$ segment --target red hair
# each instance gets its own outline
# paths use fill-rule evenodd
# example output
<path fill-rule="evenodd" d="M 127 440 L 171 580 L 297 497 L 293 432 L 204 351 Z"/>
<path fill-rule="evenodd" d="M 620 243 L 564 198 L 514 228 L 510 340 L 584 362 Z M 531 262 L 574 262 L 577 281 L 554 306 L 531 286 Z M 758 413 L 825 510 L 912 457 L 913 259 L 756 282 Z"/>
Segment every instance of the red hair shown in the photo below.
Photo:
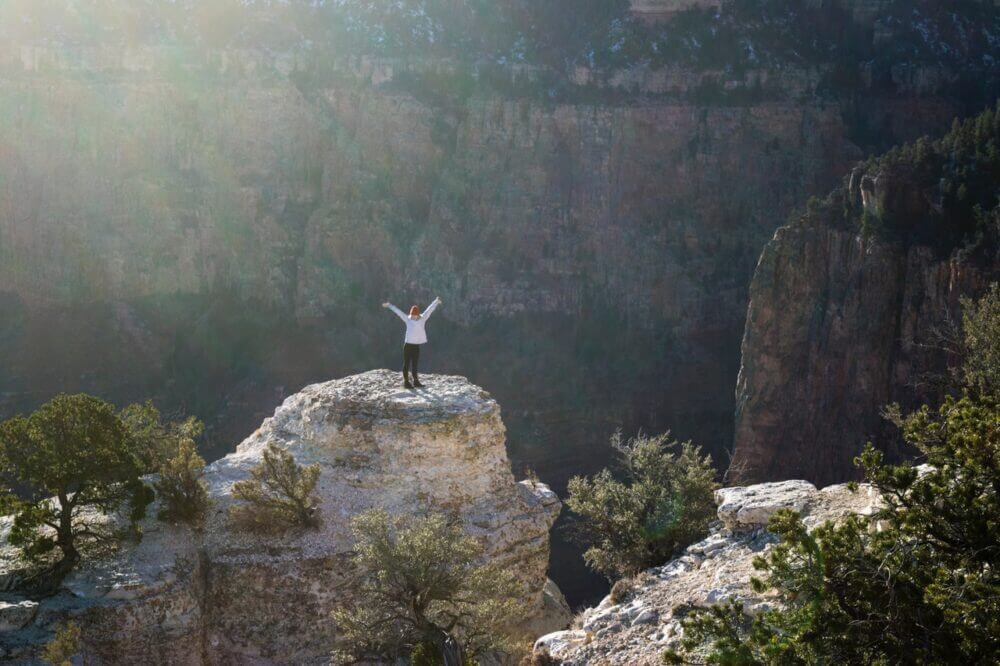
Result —
<path fill-rule="evenodd" d="M 420 316 L 421 312 L 419 307 L 416 305 L 412 305 L 409 312 L 410 316 Z"/>

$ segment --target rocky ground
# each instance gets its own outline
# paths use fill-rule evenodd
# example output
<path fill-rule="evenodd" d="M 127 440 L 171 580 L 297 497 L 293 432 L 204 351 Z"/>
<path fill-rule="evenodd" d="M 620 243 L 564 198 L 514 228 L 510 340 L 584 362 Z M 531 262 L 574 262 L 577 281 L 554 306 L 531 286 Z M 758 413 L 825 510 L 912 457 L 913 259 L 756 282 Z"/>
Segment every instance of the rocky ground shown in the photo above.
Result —
<path fill-rule="evenodd" d="M 87 561 L 67 579 L 60 595 L 38 602 L 7 594 L 0 603 L 0 658 L 15 663 L 29 663 L 59 624 L 71 618 L 82 626 L 87 663 L 144 664 L 296 664 L 325 663 L 335 638 L 328 614 L 338 600 L 352 593 L 350 517 L 377 505 L 396 515 L 445 510 L 457 516 L 485 545 L 488 556 L 517 571 L 531 592 L 524 600 L 527 631 L 538 635 L 567 625 L 571 615 L 558 589 L 547 581 L 549 531 L 561 508 L 558 498 L 543 484 L 530 481 L 515 483 L 505 451 L 505 430 L 496 401 L 463 377 L 427 375 L 424 389 L 404 390 L 395 372 L 375 371 L 307 387 L 289 398 L 236 451 L 206 468 L 206 478 L 214 507 L 200 531 L 156 521 L 154 504 L 142 526 L 143 539 Z M 300 464 L 319 464 L 320 529 L 263 538 L 239 531 L 228 518 L 233 483 L 247 477 L 267 446 L 273 443 L 291 453 Z M 0 580 L 11 583 L 21 565 L 13 548 L 0 548 Z"/>
<path fill-rule="evenodd" d="M 724 489 L 717 491 L 718 519 L 712 526 L 709 536 L 686 549 L 682 556 L 662 566 L 648 570 L 636 578 L 634 591 L 621 603 L 613 603 L 610 596 L 578 616 L 571 629 L 543 636 L 536 643 L 536 652 L 547 650 L 564 664 L 623 665 L 660 664 L 664 649 L 678 647 L 682 634 L 681 620 L 693 608 L 739 599 L 749 611 L 767 605 L 767 598 L 751 591 L 752 560 L 772 548 L 777 538 L 765 529 L 769 517 L 781 507 L 800 511 L 810 527 L 851 514 L 870 514 L 877 505 L 877 495 L 870 486 L 863 484 L 854 492 L 845 485 L 830 486 L 820 490 L 806 481 L 785 481 Z"/>

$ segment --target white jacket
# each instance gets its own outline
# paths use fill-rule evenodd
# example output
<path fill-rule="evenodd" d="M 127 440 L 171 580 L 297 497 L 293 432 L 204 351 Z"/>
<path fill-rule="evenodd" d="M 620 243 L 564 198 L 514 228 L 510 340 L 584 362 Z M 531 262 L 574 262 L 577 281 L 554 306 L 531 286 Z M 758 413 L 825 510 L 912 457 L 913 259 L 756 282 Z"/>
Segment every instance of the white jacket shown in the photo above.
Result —
<path fill-rule="evenodd" d="M 410 317 L 395 306 L 390 303 L 389 307 L 406 325 L 405 343 L 412 344 L 423 344 L 427 342 L 425 327 L 426 320 L 430 317 L 440 303 L 440 299 L 435 299 L 419 317 L 415 319 Z"/>

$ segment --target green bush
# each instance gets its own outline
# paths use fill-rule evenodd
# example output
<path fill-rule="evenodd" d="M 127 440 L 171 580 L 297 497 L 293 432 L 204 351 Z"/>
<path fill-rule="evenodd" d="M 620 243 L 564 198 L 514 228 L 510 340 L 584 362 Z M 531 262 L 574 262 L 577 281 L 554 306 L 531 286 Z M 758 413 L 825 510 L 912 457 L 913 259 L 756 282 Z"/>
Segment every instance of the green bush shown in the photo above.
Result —
<path fill-rule="evenodd" d="M 618 480 L 607 468 L 592 478 L 575 477 L 569 481 L 567 506 L 576 516 L 573 528 L 576 535 L 588 548 L 584 556 L 589 566 L 611 579 L 626 577 L 646 568 L 661 564 L 677 554 L 682 549 L 706 535 L 708 525 L 716 513 L 714 471 L 709 456 L 701 456 L 700 449 L 689 442 L 681 444 L 670 440 L 670 433 L 653 436 L 639 436 L 624 442 L 620 432 L 612 437 L 611 444 L 618 455 L 623 480 Z"/>
<path fill-rule="evenodd" d="M 163 422 L 161 415 L 151 401 L 129 405 L 119 412 L 119 417 L 133 439 L 137 456 L 144 472 L 157 472 L 171 458 L 175 455 L 182 441 L 187 440 L 196 440 L 203 434 L 204 426 L 197 418 L 191 417 L 179 422 Z"/>
<path fill-rule="evenodd" d="M 356 543 L 352 563 L 360 573 L 358 587 L 333 614 L 340 640 L 338 660 L 348 663 L 367 660 L 388 660 L 407 657 L 427 663 L 439 663 L 444 643 L 449 639 L 461 647 L 462 659 L 474 658 L 488 651 L 505 651 L 511 646 L 507 633 L 519 618 L 521 589 L 512 573 L 494 563 L 482 564 L 483 547 L 476 539 L 466 534 L 462 526 L 439 514 L 407 519 L 393 519 L 383 510 L 375 509 L 356 516 L 351 523 Z"/>
<path fill-rule="evenodd" d="M 319 478 L 320 468 L 318 464 L 304 466 L 297 464 L 292 455 L 271 442 L 263 453 L 262 462 L 251 471 L 251 478 L 234 483 L 233 496 L 245 503 L 232 507 L 231 516 L 238 526 L 248 531 L 263 533 L 277 533 L 293 528 L 317 528 L 320 521 L 318 511 L 319 499 L 313 494 Z"/>
<path fill-rule="evenodd" d="M 205 462 L 198 454 L 194 441 L 190 439 L 184 439 L 179 442 L 175 454 L 162 465 L 159 478 L 155 484 L 156 492 L 163 501 L 159 516 L 162 520 L 193 523 L 202 519 L 209 506 L 207 487 L 203 479 Z"/>

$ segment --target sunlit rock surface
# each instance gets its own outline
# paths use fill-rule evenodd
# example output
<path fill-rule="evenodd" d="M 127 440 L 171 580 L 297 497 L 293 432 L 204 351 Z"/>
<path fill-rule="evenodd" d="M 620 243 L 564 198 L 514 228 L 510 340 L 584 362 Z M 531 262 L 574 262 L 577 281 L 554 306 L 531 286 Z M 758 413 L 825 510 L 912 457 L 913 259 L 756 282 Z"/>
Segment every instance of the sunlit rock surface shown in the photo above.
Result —
<path fill-rule="evenodd" d="M 166 525 L 149 517 L 143 524 L 143 541 L 87 563 L 66 581 L 64 593 L 33 608 L 16 599 L 0 606 L 0 626 L 9 630 L 0 637 L 0 656 L 25 660 L 49 637 L 56 624 L 72 616 L 82 625 L 87 656 L 99 663 L 235 663 L 248 664 L 324 663 L 335 638 L 328 615 L 336 601 L 351 593 L 349 520 L 354 514 L 379 506 L 394 514 L 414 514 L 430 510 L 452 513 L 485 545 L 488 557 L 502 562 L 521 577 L 530 592 L 524 602 L 525 627 L 536 635 L 566 626 L 570 614 L 560 593 L 546 578 L 550 528 L 560 509 L 559 499 L 543 484 L 529 481 L 515 483 L 505 451 L 505 430 L 497 403 L 486 392 L 461 377 L 428 375 L 423 390 L 405 390 L 395 372 L 375 371 L 308 387 L 288 399 L 232 454 L 209 466 L 206 477 L 214 505 L 202 531 Z M 270 442 L 290 452 L 300 464 L 320 464 L 321 528 L 277 537 L 260 537 L 237 531 L 228 519 L 234 482 L 247 478 Z M 7 570 L 13 567 L 10 548 L 4 551 Z"/>
<path fill-rule="evenodd" d="M 766 606 L 768 597 L 753 592 L 750 586 L 753 559 L 773 547 L 777 538 L 766 530 L 767 519 L 780 508 L 799 510 L 809 528 L 852 514 L 870 514 L 878 505 L 878 496 L 869 485 L 861 484 L 855 492 L 843 484 L 820 489 L 804 481 L 789 481 L 717 490 L 718 518 L 707 538 L 689 547 L 679 558 L 640 574 L 635 581 L 635 589 L 621 604 L 614 604 L 608 596 L 598 606 L 586 610 L 577 617 L 571 629 L 543 636 L 536 643 L 536 652 L 545 650 L 567 665 L 598 664 L 633 665 L 662 664 L 662 652 L 668 648 L 677 648 L 682 635 L 681 620 L 694 608 L 736 600 L 751 612 Z"/>

